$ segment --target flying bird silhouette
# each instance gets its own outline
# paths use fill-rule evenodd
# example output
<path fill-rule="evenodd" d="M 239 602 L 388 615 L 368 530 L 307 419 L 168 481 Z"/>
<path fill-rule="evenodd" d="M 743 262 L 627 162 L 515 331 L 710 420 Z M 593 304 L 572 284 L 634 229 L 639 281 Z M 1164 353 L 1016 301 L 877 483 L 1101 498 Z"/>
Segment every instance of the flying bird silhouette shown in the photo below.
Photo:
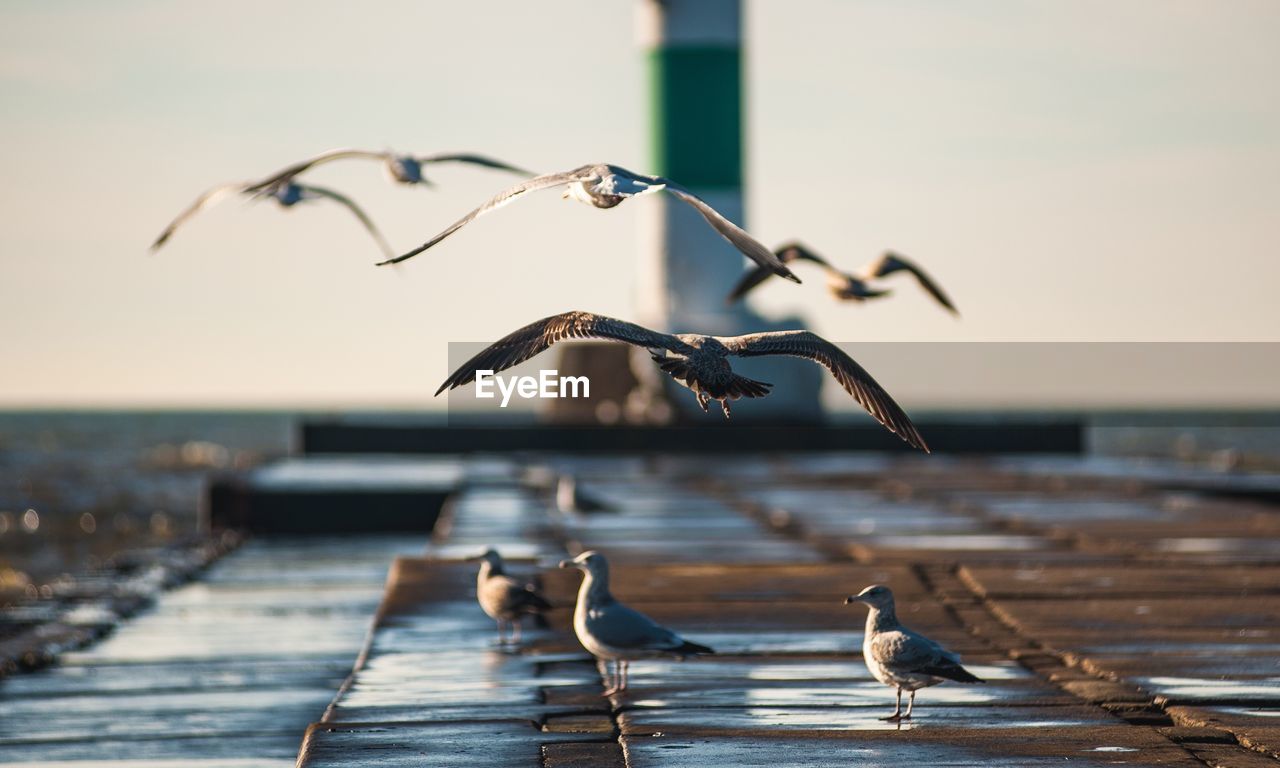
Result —
<path fill-rule="evenodd" d="M 776 274 L 796 282 L 800 282 L 786 265 L 766 247 L 687 189 L 666 178 L 638 174 L 615 165 L 593 163 L 570 171 L 537 176 L 502 191 L 431 239 L 411 251 L 381 263 L 388 264 L 404 261 L 434 246 L 479 216 L 506 205 L 528 193 L 559 186 L 568 186 L 562 195 L 601 209 L 613 208 L 628 198 L 661 191 L 666 191 L 693 207 L 723 237 L 745 255 L 772 274 Z"/>
<path fill-rule="evenodd" d="M 780 260 L 789 264 L 798 261 L 806 261 L 819 265 L 827 274 L 829 291 L 839 300 L 859 302 L 889 295 L 891 291 L 874 288 L 867 283 L 898 272 L 909 272 L 933 299 L 953 314 L 959 314 L 951 300 L 932 278 L 913 262 L 905 257 L 892 251 L 887 251 L 857 274 L 843 272 L 804 246 L 798 243 L 789 243 L 778 248 L 774 253 Z M 727 303 L 731 304 L 739 300 L 771 276 L 772 272 L 756 267 L 745 274 L 735 286 L 727 298 Z"/>
<path fill-rule="evenodd" d="M 264 186 L 258 182 L 242 182 L 219 185 L 206 191 L 173 219 L 150 246 L 151 251 L 155 252 L 168 242 L 177 229 L 201 211 L 234 194 L 246 195 L 252 199 L 273 198 L 282 208 L 289 209 L 301 202 L 319 199 L 331 200 L 347 208 L 355 216 L 374 239 L 384 254 L 391 255 L 394 251 L 366 213 L 349 198 L 329 188 L 302 184 L 291 181 L 283 181 L 270 186 Z"/>
<path fill-rule="evenodd" d="M 249 190 L 256 192 L 287 181 L 316 166 L 341 159 L 368 159 L 382 162 L 387 173 L 393 181 L 408 185 L 432 185 L 423 174 L 423 166 L 436 163 L 459 162 L 530 176 L 534 174 L 521 168 L 481 155 L 470 153 L 440 153 L 429 155 L 400 154 L 389 150 L 375 151 L 350 148 L 342 148 L 327 151 L 289 166 L 253 184 Z"/>
<path fill-rule="evenodd" d="M 839 348 L 811 332 L 800 330 L 769 332 L 730 337 L 660 333 L 629 322 L 585 312 L 573 311 L 541 319 L 498 340 L 453 372 L 435 394 L 473 382 L 478 370 L 503 371 L 531 358 L 562 340 L 596 338 L 620 341 L 649 350 L 656 365 L 692 391 L 705 412 L 711 399 L 719 402 L 726 417 L 730 415 L 729 401 L 743 397 L 765 397 L 773 385 L 733 373 L 728 356 L 748 357 L 778 354 L 808 359 L 824 366 L 852 397 L 883 426 L 912 446 L 928 452 L 928 447 L 907 415 L 865 369 Z"/>

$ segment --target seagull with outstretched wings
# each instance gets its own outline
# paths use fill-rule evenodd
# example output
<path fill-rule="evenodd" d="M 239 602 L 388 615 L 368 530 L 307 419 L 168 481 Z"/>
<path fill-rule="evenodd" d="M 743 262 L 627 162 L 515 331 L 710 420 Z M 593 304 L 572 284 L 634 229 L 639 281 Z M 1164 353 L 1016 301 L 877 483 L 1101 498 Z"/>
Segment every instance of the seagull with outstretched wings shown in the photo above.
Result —
<path fill-rule="evenodd" d="M 498 160 L 474 153 L 440 153 L 425 155 L 401 154 L 390 150 L 380 151 L 349 148 L 341 148 L 326 151 L 291 165 L 253 184 L 249 191 L 256 192 L 286 182 L 316 166 L 343 159 L 365 159 L 381 162 L 389 177 L 400 184 L 431 186 L 423 173 L 423 166 L 441 163 L 463 163 L 533 177 L 531 172 Z"/>
<path fill-rule="evenodd" d="M 847 273 L 840 270 L 802 244 L 793 242 L 779 247 L 774 254 L 783 262 L 789 264 L 800 261 L 816 264 L 827 274 L 829 290 L 838 300 L 860 302 L 889 295 L 891 291 L 872 287 L 869 283 L 898 272 L 908 272 L 935 301 L 952 313 L 958 315 L 958 311 L 948 296 L 928 274 L 912 261 L 894 251 L 887 251 L 877 259 L 857 273 Z M 733 304 L 773 275 L 770 271 L 757 267 L 746 273 L 735 286 L 727 297 L 727 303 Z"/>
<path fill-rule="evenodd" d="M 632 323 L 582 311 L 572 311 L 548 317 L 524 327 L 495 342 L 458 368 L 439 388 L 436 394 L 474 382 L 478 371 L 501 372 L 539 354 L 558 342 L 568 339 L 609 339 L 648 349 L 656 365 L 693 392 L 705 412 L 711 399 L 718 402 L 727 418 L 730 414 L 729 401 L 744 397 L 751 398 L 768 396 L 772 385 L 736 374 L 729 365 L 729 356 L 747 357 L 777 355 L 805 358 L 822 365 L 871 416 L 910 445 L 928 453 L 928 447 L 909 417 L 865 369 L 837 346 L 806 330 L 767 332 L 728 337 L 693 334 L 665 334 Z"/>
<path fill-rule="evenodd" d="M 591 164 L 566 172 L 542 175 L 517 184 L 499 193 L 420 246 L 383 264 L 399 263 L 429 249 L 478 217 L 508 204 L 531 192 L 562 186 L 567 187 L 561 197 L 574 199 L 597 208 L 606 209 L 615 207 L 628 198 L 661 191 L 667 192 L 694 208 L 717 232 L 741 252 L 771 274 L 776 274 L 796 282 L 800 282 L 786 265 L 765 246 L 686 188 L 666 178 L 640 174 L 610 164 Z"/>
<path fill-rule="evenodd" d="M 289 181 L 284 181 L 265 188 L 256 182 L 242 182 L 219 185 L 206 191 L 172 220 L 151 245 L 150 249 L 155 252 L 167 243 L 177 229 L 197 214 L 229 196 L 240 194 L 255 199 L 269 197 L 275 200 L 281 208 L 289 209 L 301 202 L 318 199 L 332 200 L 346 208 L 355 216 L 374 239 L 383 253 L 389 255 L 394 254 L 393 250 L 367 214 L 350 198 L 329 188 Z"/>

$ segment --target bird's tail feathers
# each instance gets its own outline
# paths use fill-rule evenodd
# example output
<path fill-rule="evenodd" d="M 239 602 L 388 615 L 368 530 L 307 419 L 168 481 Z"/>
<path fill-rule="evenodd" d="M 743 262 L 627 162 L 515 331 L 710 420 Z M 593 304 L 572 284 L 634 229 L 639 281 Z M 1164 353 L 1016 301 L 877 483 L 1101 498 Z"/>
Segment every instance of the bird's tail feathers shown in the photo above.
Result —
<path fill-rule="evenodd" d="M 522 609 L 527 612 L 534 613 L 539 613 L 553 609 L 552 605 L 542 596 L 531 590 L 527 590 L 524 598 L 522 602 Z"/>
<path fill-rule="evenodd" d="M 705 393 L 716 399 L 727 398 L 731 399 L 764 397 L 769 394 L 773 385 L 736 374 L 733 374 L 723 386 L 710 387 L 697 379 L 697 375 L 686 359 L 679 357 L 653 354 L 652 358 L 661 370 L 687 385 L 698 384 Z"/>
<path fill-rule="evenodd" d="M 974 675 L 958 664 L 954 664 L 921 670 L 927 674 L 963 683 L 985 683 L 988 682 Z"/>

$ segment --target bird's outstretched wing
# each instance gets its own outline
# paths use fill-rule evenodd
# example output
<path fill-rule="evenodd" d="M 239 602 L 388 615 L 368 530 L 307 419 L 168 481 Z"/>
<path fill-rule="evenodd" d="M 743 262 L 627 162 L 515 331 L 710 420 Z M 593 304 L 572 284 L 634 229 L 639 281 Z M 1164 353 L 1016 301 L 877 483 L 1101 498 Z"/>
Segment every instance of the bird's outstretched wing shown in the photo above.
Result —
<path fill-rule="evenodd" d="M 739 356 L 784 355 L 805 358 L 823 365 L 863 408 L 883 426 L 913 447 L 929 452 L 927 445 L 908 416 L 866 370 L 835 345 L 808 331 L 779 331 L 718 339 L 728 348 L 730 353 Z"/>
<path fill-rule="evenodd" d="M 581 311 L 572 311 L 545 318 L 521 328 L 497 341 L 459 367 L 439 388 L 435 394 L 473 382 L 477 370 L 503 371 L 539 354 L 561 340 L 573 338 L 600 338 L 620 341 L 648 349 L 665 349 L 681 354 L 687 354 L 693 350 L 674 336 L 653 331 L 632 323 Z"/>
<path fill-rule="evenodd" d="M 537 175 L 527 170 L 486 156 L 470 153 L 439 153 L 437 154 L 419 156 L 415 158 L 421 164 L 449 162 L 461 162 L 532 177 Z"/>
<path fill-rule="evenodd" d="M 901 271 L 906 271 L 913 275 L 922 288 L 927 292 L 941 305 L 954 314 L 959 315 L 958 311 L 947 295 L 933 279 L 913 262 L 892 251 L 887 251 L 867 268 L 867 277 L 883 277 Z"/>
<path fill-rule="evenodd" d="M 394 251 L 366 213 L 348 197 L 328 188 L 311 185 L 297 185 L 305 193 L 330 199 L 346 207 L 354 214 L 377 243 L 385 255 L 389 256 L 393 255 Z"/>
<path fill-rule="evenodd" d="M 736 284 L 726 298 L 726 304 L 732 304 L 740 300 L 747 294 L 766 280 L 775 274 L 772 270 L 763 266 L 756 266 L 744 274 Z"/>
<path fill-rule="evenodd" d="M 573 182 L 591 176 L 591 166 L 585 166 L 571 171 L 538 176 L 515 185 L 499 193 L 451 225 L 446 229 L 420 246 L 406 253 L 379 263 L 379 266 L 402 262 L 434 246 L 479 216 L 508 204 L 528 193 Z"/>
<path fill-rule="evenodd" d="M 216 186 L 204 192 L 191 204 L 173 219 L 150 246 L 150 250 L 154 252 L 161 248 L 181 225 L 202 210 L 213 205 L 231 194 L 245 192 L 247 182 L 238 182 Z"/>
<path fill-rule="evenodd" d="M 350 148 L 341 148 L 326 151 L 307 159 L 298 162 L 284 168 L 250 185 L 247 191 L 254 193 L 264 192 L 282 183 L 290 181 L 296 176 L 317 165 L 340 159 L 353 158 L 375 159 L 380 160 L 385 159 L 388 153 Z"/>
<path fill-rule="evenodd" d="M 790 242 L 774 249 L 774 255 L 785 264 L 800 260 L 808 261 L 818 264 L 830 273 L 838 274 L 843 277 L 833 266 L 797 242 Z M 726 298 L 726 304 L 732 304 L 739 300 L 767 279 L 775 274 L 773 270 L 764 266 L 758 266 L 745 273 Z"/>
<path fill-rule="evenodd" d="M 668 179 L 655 177 L 654 182 L 665 185 L 665 190 L 696 209 L 713 228 L 741 252 L 759 265 L 768 269 L 773 273 L 797 283 L 801 282 L 794 274 L 773 252 L 689 190 Z"/>
<path fill-rule="evenodd" d="M 815 263 L 830 271 L 835 269 L 830 263 L 799 242 L 791 241 L 780 246 L 774 251 L 775 255 L 785 263 L 801 260 Z"/>

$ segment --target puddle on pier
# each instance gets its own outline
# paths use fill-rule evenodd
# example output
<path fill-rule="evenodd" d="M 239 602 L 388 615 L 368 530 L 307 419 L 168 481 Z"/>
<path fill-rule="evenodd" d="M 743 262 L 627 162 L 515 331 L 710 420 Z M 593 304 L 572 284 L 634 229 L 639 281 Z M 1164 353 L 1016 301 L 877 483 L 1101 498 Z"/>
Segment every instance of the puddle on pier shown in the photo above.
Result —
<path fill-rule="evenodd" d="M 798 730 L 815 731 L 894 731 L 940 729 L 1068 729 L 1114 725 L 1115 719 L 1106 713 L 1087 706 L 1067 705 L 1062 706 L 1002 707 L 930 705 L 917 698 L 917 707 L 911 720 L 896 722 L 883 720 L 893 709 L 892 699 L 879 706 L 827 707 L 753 706 L 744 708 L 704 709 L 694 711 L 686 709 L 637 709 L 623 711 L 627 729 L 633 732 L 663 733 L 677 731 L 683 733 L 741 731 L 749 732 Z M 761 748 L 766 749 L 774 740 L 759 739 Z"/>
<path fill-rule="evenodd" d="M 1065 759 L 1071 760 L 1071 765 L 1086 768 L 1131 763 L 1120 755 L 1110 758 L 1089 753 L 1117 749 L 1136 752 L 1134 748 L 1044 749 L 1042 754 L 1017 754 L 1011 763 L 1008 752 L 934 743 L 912 743 L 898 740 L 868 744 L 864 741 L 821 739 L 778 739 L 763 743 L 740 737 L 709 739 L 628 739 L 628 764 L 638 768 L 664 768 L 668 766 L 698 766 L 702 768 L 740 768 L 745 767 L 855 765 L 861 768 L 901 768 L 905 765 L 934 766 L 938 768 L 965 768 L 995 765 L 1015 765 L 1025 768 L 1062 765 Z"/>
<path fill-rule="evenodd" d="M 1153 504 L 1137 501 L 1081 499 L 1055 499 L 1039 498 L 984 500 L 979 497 L 976 501 L 992 516 L 998 519 L 1039 523 L 1094 522 L 1111 521 L 1144 521 L 1169 520 L 1174 514 Z"/>
<path fill-rule="evenodd" d="M 1152 542 L 1153 549 L 1162 552 L 1181 554 L 1211 554 L 1248 555 L 1280 560 L 1280 542 L 1273 538 L 1185 537 L 1157 539 Z"/>
<path fill-rule="evenodd" d="M 1280 700 L 1280 677 L 1229 680 L 1186 677 L 1163 676 L 1159 677 L 1134 677 L 1135 683 L 1147 690 L 1174 700 L 1256 700 L 1269 701 Z"/>
<path fill-rule="evenodd" d="M 750 659 L 726 659 L 721 655 L 682 662 L 678 661 L 660 660 L 637 662 L 631 667 L 630 678 L 636 681 L 655 681 L 661 684 L 674 684 L 683 681 L 717 680 L 730 685 L 743 681 L 777 682 L 798 681 L 868 681 L 872 679 L 858 651 L 851 651 L 841 660 L 780 660 L 754 661 Z M 1032 680 L 1035 676 L 1015 662 L 977 663 L 965 661 L 963 666 L 987 681 Z"/>
<path fill-rule="evenodd" d="M 1039 536 L 991 534 L 926 535 L 888 535 L 867 537 L 859 543 L 871 548 L 962 551 L 1026 551 L 1047 548 L 1051 543 Z"/>

